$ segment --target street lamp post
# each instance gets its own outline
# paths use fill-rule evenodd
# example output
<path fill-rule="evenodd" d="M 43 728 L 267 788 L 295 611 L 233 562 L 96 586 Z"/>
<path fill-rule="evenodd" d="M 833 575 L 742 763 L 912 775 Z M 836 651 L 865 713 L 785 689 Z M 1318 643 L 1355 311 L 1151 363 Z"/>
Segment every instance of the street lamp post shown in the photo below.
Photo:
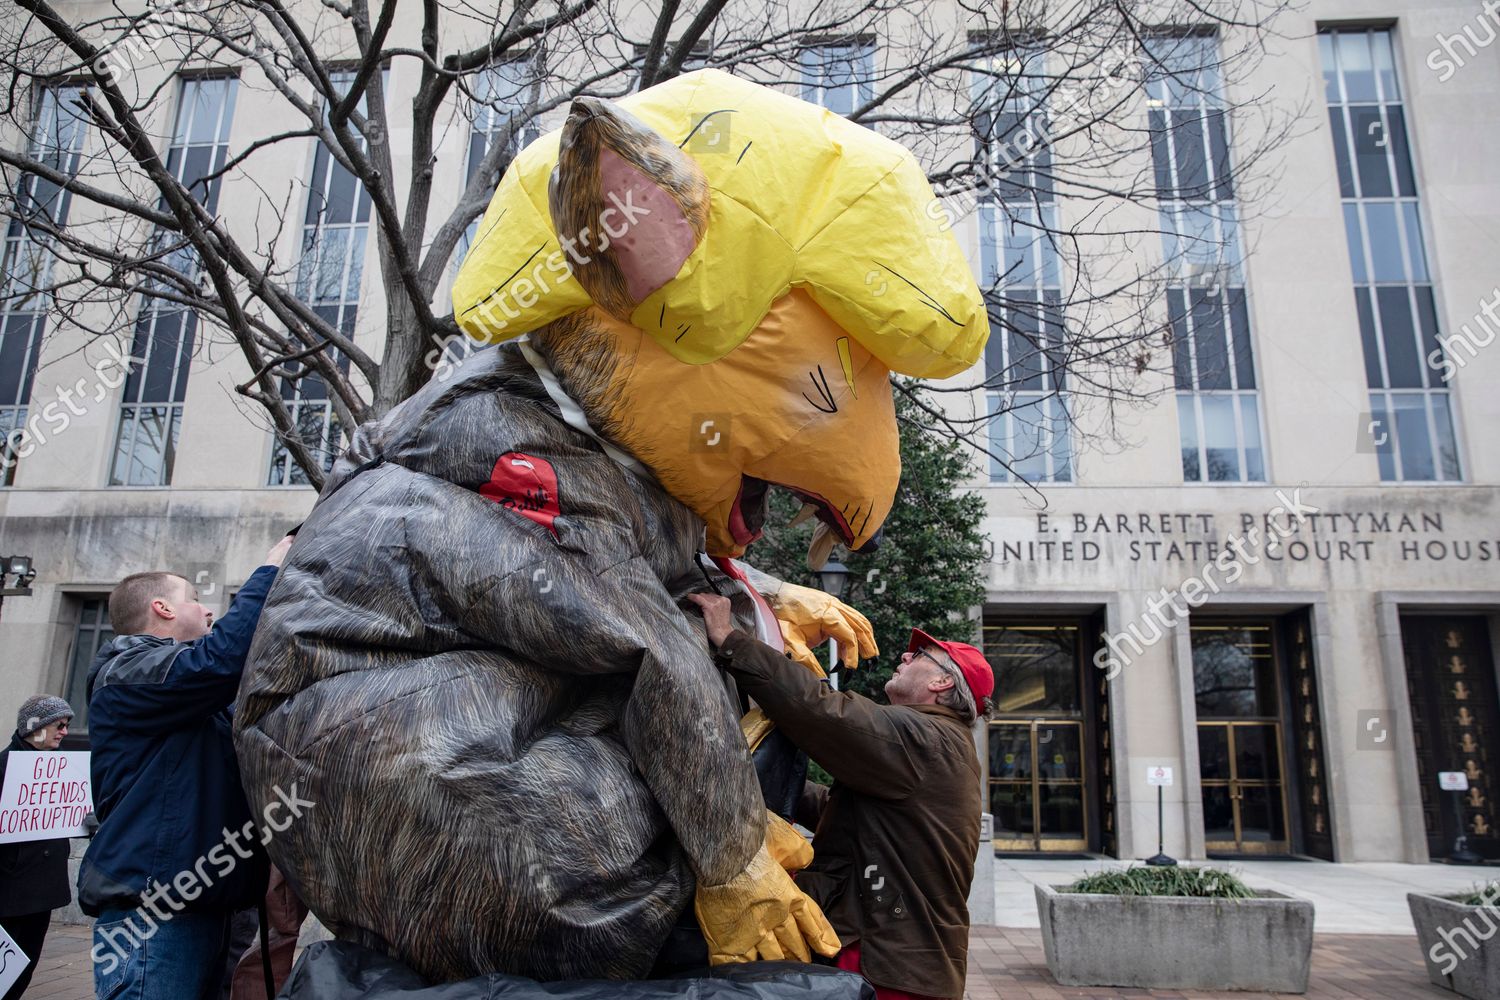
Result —
<path fill-rule="evenodd" d="M 3 598 L 9 596 L 29 596 L 33 593 L 30 585 L 36 574 L 32 557 L 20 555 L 5 556 L 0 562 L 0 605 L 3 605 Z"/>
<path fill-rule="evenodd" d="M 849 573 L 848 568 L 839 561 L 827 562 L 818 573 L 822 590 L 836 599 L 841 598 Z M 828 655 L 829 659 L 828 674 L 831 686 L 834 690 L 838 690 L 838 677 L 835 671 L 838 663 L 836 642 L 831 636 L 828 641 Z"/>

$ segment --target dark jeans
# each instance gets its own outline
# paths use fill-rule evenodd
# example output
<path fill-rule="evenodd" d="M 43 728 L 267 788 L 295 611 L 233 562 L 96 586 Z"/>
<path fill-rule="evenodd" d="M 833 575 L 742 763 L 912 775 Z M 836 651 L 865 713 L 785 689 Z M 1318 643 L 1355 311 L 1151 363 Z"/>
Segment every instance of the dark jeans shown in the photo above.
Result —
<path fill-rule="evenodd" d="M 37 913 L 14 916 L 0 917 L 0 924 L 30 960 L 21 975 L 4 995 L 3 1000 L 18 1000 L 27 987 L 38 964 L 52 914 L 50 910 Z"/>
<path fill-rule="evenodd" d="M 179 913 L 165 920 L 157 920 L 141 909 L 103 912 L 94 927 L 92 952 L 96 1000 L 219 1000 L 229 941 L 230 913 Z"/>

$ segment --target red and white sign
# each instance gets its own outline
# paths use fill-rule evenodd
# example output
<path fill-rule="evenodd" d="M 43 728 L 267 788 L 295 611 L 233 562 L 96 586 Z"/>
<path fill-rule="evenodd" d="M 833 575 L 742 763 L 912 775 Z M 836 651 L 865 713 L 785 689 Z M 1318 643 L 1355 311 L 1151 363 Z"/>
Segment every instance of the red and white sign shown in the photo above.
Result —
<path fill-rule="evenodd" d="M 0 844 L 84 836 L 83 819 L 93 808 L 90 774 L 90 754 L 86 751 L 10 751 L 0 798 Z"/>
<path fill-rule="evenodd" d="M 1147 768 L 1148 786 L 1172 786 L 1174 782 L 1173 768 L 1164 766 L 1151 766 Z"/>
<path fill-rule="evenodd" d="M 0 927 L 0 996 L 6 994 L 31 961 L 2 927 Z"/>
<path fill-rule="evenodd" d="M 1439 772 L 1439 781 L 1441 789 L 1445 791 L 1466 791 L 1470 788 L 1466 772 L 1459 772 Z"/>

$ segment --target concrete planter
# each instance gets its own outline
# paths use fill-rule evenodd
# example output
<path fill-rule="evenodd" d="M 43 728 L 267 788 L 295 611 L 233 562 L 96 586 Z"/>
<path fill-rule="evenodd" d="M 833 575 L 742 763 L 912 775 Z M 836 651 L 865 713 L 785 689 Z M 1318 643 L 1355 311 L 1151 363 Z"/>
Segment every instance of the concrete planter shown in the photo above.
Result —
<path fill-rule="evenodd" d="M 1479 1000 L 1500 997 L 1500 913 L 1493 907 L 1471 906 L 1431 894 L 1409 893 L 1407 899 L 1430 980 L 1434 985 L 1451 990 L 1462 996 Z"/>
<path fill-rule="evenodd" d="M 1062 892 L 1053 886 L 1037 885 L 1035 891 L 1048 969 L 1060 984 L 1072 986 L 1112 986 L 1165 989 L 1238 990 L 1299 994 L 1307 991 L 1315 909 L 1311 902 L 1274 893 L 1244 900 L 1083 894 Z"/>

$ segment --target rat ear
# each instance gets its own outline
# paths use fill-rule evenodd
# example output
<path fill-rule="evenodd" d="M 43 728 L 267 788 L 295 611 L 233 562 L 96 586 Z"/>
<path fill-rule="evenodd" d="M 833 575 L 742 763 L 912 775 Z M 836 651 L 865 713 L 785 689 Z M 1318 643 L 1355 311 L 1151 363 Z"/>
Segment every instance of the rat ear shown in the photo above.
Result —
<path fill-rule="evenodd" d="M 567 251 L 571 269 L 595 304 L 619 320 L 628 322 L 636 305 L 674 278 L 703 237 L 709 215 L 709 187 L 703 170 L 686 154 L 632 115 L 612 103 L 592 98 L 576 98 L 561 133 L 558 163 L 549 182 L 548 204 L 559 241 Z"/>

